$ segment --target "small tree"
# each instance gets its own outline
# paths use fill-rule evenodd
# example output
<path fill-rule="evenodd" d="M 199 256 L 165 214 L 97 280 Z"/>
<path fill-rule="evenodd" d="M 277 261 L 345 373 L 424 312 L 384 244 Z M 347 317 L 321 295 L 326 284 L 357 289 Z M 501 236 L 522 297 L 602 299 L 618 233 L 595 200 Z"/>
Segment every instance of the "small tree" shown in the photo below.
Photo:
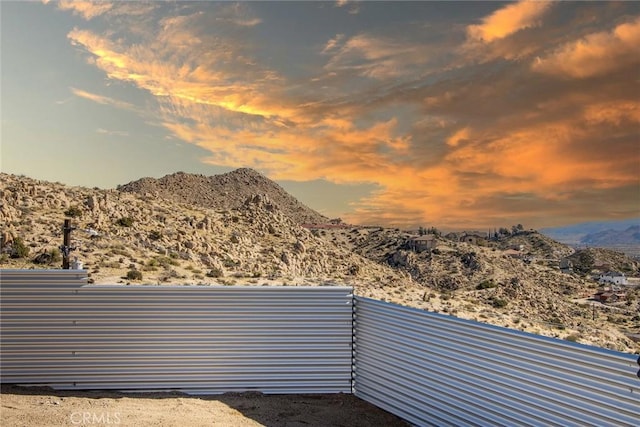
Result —
<path fill-rule="evenodd" d="M 79 217 L 82 215 L 82 211 L 77 205 L 73 205 L 66 210 L 64 212 L 65 216 L 67 216 L 73 218 Z"/>
<path fill-rule="evenodd" d="M 130 280 L 142 280 L 143 276 L 141 271 L 134 269 L 127 271 L 127 273 L 126 278 Z"/>

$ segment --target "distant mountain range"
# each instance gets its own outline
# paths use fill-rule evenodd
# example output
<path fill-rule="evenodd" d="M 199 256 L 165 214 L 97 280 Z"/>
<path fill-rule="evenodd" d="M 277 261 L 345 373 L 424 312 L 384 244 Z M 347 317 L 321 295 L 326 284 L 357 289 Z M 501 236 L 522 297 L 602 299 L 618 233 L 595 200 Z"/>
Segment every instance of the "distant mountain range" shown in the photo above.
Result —
<path fill-rule="evenodd" d="M 609 222 L 592 222 L 563 227 L 547 228 L 540 230 L 544 234 L 560 242 L 576 246 L 586 245 L 599 247 L 616 248 L 620 249 L 627 248 L 633 253 L 640 252 L 640 218 L 629 219 L 629 220 Z"/>

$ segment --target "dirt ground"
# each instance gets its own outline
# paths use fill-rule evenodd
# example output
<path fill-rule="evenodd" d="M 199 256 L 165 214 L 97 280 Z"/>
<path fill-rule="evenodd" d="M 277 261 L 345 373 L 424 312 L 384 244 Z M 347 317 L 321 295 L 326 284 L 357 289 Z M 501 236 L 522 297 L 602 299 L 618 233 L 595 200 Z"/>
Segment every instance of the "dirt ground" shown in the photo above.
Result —
<path fill-rule="evenodd" d="M 124 393 L 109 391 L 58 391 L 45 387 L 21 387 L 2 384 L 0 422 L 1 427 L 28 426 L 144 426 L 162 427 L 167 426 L 211 426 L 238 427 L 242 426 L 321 427 L 341 426 L 356 427 L 374 426 L 405 427 L 409 425 L 398 418 L 350 394 L 294 395 L 265 395 L 254 392 L 204 396 L 195 396 L 178 393 Z"/>

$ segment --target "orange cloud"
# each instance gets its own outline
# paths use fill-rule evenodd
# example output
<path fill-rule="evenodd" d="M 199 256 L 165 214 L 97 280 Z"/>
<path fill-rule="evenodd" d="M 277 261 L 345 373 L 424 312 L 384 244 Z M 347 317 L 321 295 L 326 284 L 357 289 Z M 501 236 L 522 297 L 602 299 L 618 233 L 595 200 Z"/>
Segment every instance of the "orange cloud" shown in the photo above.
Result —
<path fill-rule="evenodd" d="M 372 34 L 338 35 L 328 41 L 320 52 L 326 63 L 323 71 L 345 83 L 348 94 L 314 74 L 300 84 L 261 64 L 241 40 L 207 33 L 201 13 L 165 17 L 137 44 L 79 29 L 69 32 L 69 41 L 91 53 L 90 61 L 111 79 L 128 82 L 156 97 L 158 121 L 175 137 L 204 149 L 209 153 L 202 161 L 217 165 L 258 168 L 274 179 L 307 181 L 321 178 L 336 183 L 374 183 L 379 190 L 354 204 L 352 212 L 340 216 L 354 222 L 412 226 L 428 223 L 451 227 L 504 225 L 506 211 L 520 216 L 520 222 L 534 227 L 542 212 L 562 211 L 562 203 L 573 198 L 587 207 L 589 194 L 624 196 L 627 188 L 637 184 L 638 152 L 632 134 L 640 122 L 637 102 L 631 101 L 623 83 L 608 82 L 598 85 L 560 85 L 548 69 L 534 74 L 526 62 L 503 64 L 505 72 L 490 64 L 465 64 L 451 76 L 424 83 L 430 47 Z M 483 24 L 467 30 L 466 34 L 496 45 L 522 29 L 537 25 L 550 3 L 521 2 L 507 5 L 483 20 Z M 622 24 L 610 33 L 603 33 L 609 46 L 627 45 L 635 37 L 635 24 Z M 112 99 L 72 88 L 74 94 L 101 103 L 128 108 Z M 571 59 L 570 43 L 544 59 L 550 61 L 562 52 Z M 366 89 L 349 85 L 354 77 L 367 81 Z M 615 151 L 602 146 L 612 137 L 617 138 Z M 627 213 L 630 202 L 618 204 Z M 589 37 L 589 44 L 605 44 Z"/>
<path fill-rule="evenodd" d="M 471 25 L 467 27 L 467 33 L 470 38 L 489 43 L 490 42 L 507 37 L 523 29 L 538 26 L 540 25 L 540 18 L 545 14 L 552 4 L 551 2 L 543 1 L 522 0 L 516 3 L 510 4 L 496 11 L 487 17 L 483 18 L 481 25 Z"/>
<path fill-rule="evenodd" d="M 110 2 L 106 2 L 71 0 L 60 0 L 57 5 L 59 9 L 72 11 L 76 15 L 81 15 L 85 20 L 90 20 L 107 12 L 113 8 L 113 4 Z"/>
<path fill-rule="evenodd" d="M 469 139 L 469 129 L 470 128 L 466 127 L 457 131 L 447 139 L 447 144 L 450 146 L 455 147 Z"/>
<path fill-rule="evenodd" d="M 628 66 L 640 66 L 640 17 L 633 21 L 618 25 L 610 32 L 599 32 L 591 34 L 577 41 L 566 43 L 544 58 L 537 58 L 532 65 L 532 69 L 537 72 L 554 75 L 578 78 L 584 78 L 603 75 Z"/>

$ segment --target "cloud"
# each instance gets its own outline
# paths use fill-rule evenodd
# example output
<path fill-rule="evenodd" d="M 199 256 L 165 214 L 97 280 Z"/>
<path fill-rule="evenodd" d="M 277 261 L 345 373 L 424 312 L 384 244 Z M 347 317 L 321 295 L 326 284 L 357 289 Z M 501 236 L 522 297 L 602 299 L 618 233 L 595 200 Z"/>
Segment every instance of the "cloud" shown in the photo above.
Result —
<path fill-rule="evenodd" d="M 348 7 L 348 13 L 351 14 L 358 14 L 360 11 L 360 3 L 352 0 L 336 0 L 335 5 L 335 7 L 339 7 L 340 8 L 344 7 Z"/>
<path fill-rule="evenodd" d="M 469 37 L 487 43 L 507 37 L 521 30 L 528 28 L 535 27 L 540 25 L 540 19 L 547 11 L 553 3 L 545 1 L 539 1 L 521 0 L 519 2 L 507 5 L 488 16 L 482 19 L 482 24 L 476 25 L 471 25 L 467 27 L 467 33 Z"/>
<path fill-rule="evenodd" d="M 85 20 L 90 20 L 96 17 L 104 14 L 113 8 L 113 4 L 110 2 L 84 1 L 65 0 L 60 0 L 57 4 L 58 8 L 62 10 L 69 10 L 73 12 L 73 14 L 82 16 Z"/>
<path fill-rule="evenodd" d="M 119 1 L 112 2 L 108 1 L 95 1 L 73 0 L 61 0 L 56 3 L 59 9 L 67 11 L 71 11 L 74 15 L 78 15 L 89 21 L 97 17 L 110 16 L 126 16 L 130 17 L 135 16 L 140 17 L 148 14 L 158 7 L 158 4 L 141 2 Z"/>
<path fill-rule="evenodd" d="M 235 2 L 237 3 L 222 4 L 218 4 L 216 10 L 216 21 L 223 21 L 241 27 L 255 27 L 263 22 L 261 18 L 257 17 L 252 13 L 251 8 L 241 2 Z"/>
<path fill-rule="evenodd" d="M 101 128 L 96 129 L 96 133 L 112 136 L 124 137 L 128 137 L 129 136 L 129 132 L 125 131 L 113 130 L 108 130 Z"/>
<path fill-rule="evenodd" d="M 327 53 L 337 48 L 341 43 L 343 39 L 344 41 L 345 35 L 343 34 L 337 34 L 336 36 L 328 41 L 322 51 L 322 53 Z"/>
<path fill-rule="evenodd" d="M 636 71 L 640 65 L 640 16 L 632 21 L 618 25 L 610 32 L 603 31 L 590 34 L 576 41 L 565 43 L 550 54 L 542 58 L 537 58 L 532 65 L 532 69 L 537 72 L 566 77 L 585 78 L 603 75 L 628 66 L 635 66 Z"/>
<path fill-rule="evenodd" d="M 357 223 L 381 223 L 408 226 L 431 224 L 446 227 L 476 227 L 508 225 L 511 217 L 528 226 L 607 215 L 597 200 L 612 200 L 611 215 L 637 215 L 637 205 L 629 198 L 638 182 L 637 132 L 640 115 L 632 89 L 638 75 L 622 55 L 635 39 L 636 20 L 603 32 L 597 22 L 583 25 L 578 33 L 560 27 L 536 28 L 550 3 L 521 2 L 504 6 L 470 30 L 461 25 L 455 34 L 460 45 L 485 32 L 480 46 L 501 46 L 502 52 L 478 63 L 450 54 L 451 41 L 431 41 L 386 35 L 374 29 L 348 36 L 338 32 L 309 55 L 325 66 L 321 69 L 300 68 L 295 78 L 264 63 L 266 48 L 255 37 L 251 26 L 244 26 L 237 21 L 259 19 L 249 10 L 223 4 L 223 13 L 203 13 L 204 4 L 194 3 L 189 9 L 152 19 L 136 37 L 128 37 L 128 27 L 135 19 L 121 14 L 107 33 L 76 28 L 68 34 L 69 41 L 87 53 L 87 62 L 103 71 L 109 80 L 124 82 L 153 96 L 156 117 L 173 137 L 207 150 L 204 162 L 231 167 L 255 167 L 274 179 L 307 181 L 321 178 L 336 183 L 373 183 L 378 190 L 353 205 L 353 211 L 340 216 Z M 618 59 L 617 66 L 589 72 L 590 81 L 557 66 L 560 56 L 572 63 L 577 37 L 589 46 L 609 45 L 608 58 Z M 505 61 L 500 58 L 547 49 L 541 60 L 547 68 L 537 69 L 528 61 Z M 132 108 L 129 104 L 72 87 L 74 95 L 119 108 Z M 592 59 L 578 61 L 591 71 L 595 56 L 581 55 Z M 583 36 L 588 29 L 599 37 Z"/>
<path fill-rule="evenodd" d="M 136 108 L 134 105 L 127 102 L 114 99 L 109 97 L 96 94 L 72 87 L 70 89 L 74 95 L 82 98 L 87 99 L 100 104 L 112 106 L 118 108 L 129 110 L 135 110 Z"/>
<path fill-rule="evenodd" d="M 358 75 L 380 80 L 392 78 L 408 74 L 414 71 L 414 66 L 426 63 L 428 59 L 427 54 L 428 50 L 423 46 L 413 43 L 408 43 L 369 34 L 359 34 L 346 40 L 343 35 L 338 35 L 327 43 L 321 52 L 332 55 L 324 67 L 327 72 L 338 73 L 353 73 Z"/>

